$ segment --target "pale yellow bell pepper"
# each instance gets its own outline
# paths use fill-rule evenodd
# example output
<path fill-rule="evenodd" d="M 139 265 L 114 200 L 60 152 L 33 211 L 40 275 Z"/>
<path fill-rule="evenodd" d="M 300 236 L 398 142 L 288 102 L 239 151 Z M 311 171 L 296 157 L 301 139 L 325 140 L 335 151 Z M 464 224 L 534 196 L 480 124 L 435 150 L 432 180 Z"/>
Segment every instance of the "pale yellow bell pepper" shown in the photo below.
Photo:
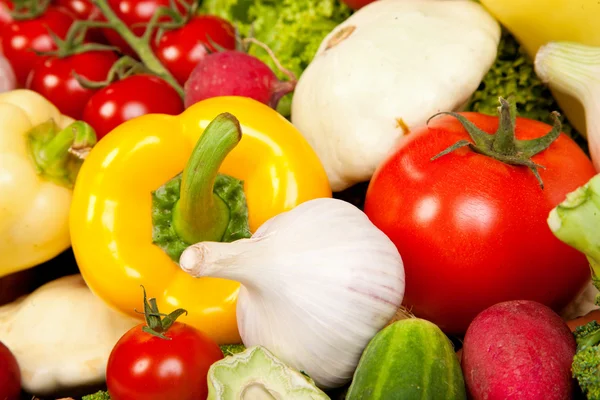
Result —
<path fill-rule="evenodd" d="M 567 41 L 596 46 L 600 46 L 600 3 L 596 0 L 480 0 L 483 6 L 508 29 L 523 46 L 533 60 L 540 46 L 552 41 Z M 578 131 L 585 135 L 586 131 L 585 115 L 583 107 L 577 99 L 560 92 L 552 91 L 565 114 Z"/>
<path fill-rule="evenodd" d="M 55 106 L 37 93 L 27 90 L 16 90 L 0 94 L 0 277 L 29 268 L 49 260 L 70 247 L 69 222 L 69 213 L 72 195 L 71 188 L 81 162 L 80 158 L 95 142 L 95 135 L 89 126 L 61 114 Z M 81 142 L 82 134 L 86 137 Z"/>

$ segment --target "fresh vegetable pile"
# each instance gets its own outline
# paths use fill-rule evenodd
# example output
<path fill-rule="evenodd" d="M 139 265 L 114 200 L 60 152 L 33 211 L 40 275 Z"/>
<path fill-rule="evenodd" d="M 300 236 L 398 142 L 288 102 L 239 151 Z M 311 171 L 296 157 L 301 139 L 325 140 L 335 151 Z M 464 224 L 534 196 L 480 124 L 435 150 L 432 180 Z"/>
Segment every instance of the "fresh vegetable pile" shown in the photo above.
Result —
<path fill-rule="evenodd" d="M 0 0 L 0 400 L 129 400 L 380 399 L 539 400 L 600 399 L 600 124 L 595 112 L 600 101 L 600 6 L 588 0 L 580 8 L 565 0 L 478 0 Z M 561 16 L 559 20 L 542 11 L 550 7 Z"/>

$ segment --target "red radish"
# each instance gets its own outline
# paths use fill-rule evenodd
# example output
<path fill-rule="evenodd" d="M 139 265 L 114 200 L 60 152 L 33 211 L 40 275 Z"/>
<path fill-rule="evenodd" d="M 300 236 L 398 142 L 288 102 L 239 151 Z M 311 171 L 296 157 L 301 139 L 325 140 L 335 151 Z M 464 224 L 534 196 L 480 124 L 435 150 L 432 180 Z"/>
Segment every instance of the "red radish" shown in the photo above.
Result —
<path fill-rule="evenodd" d="M 257 58 L 240 51 L 231 50 L 209 54 L 196 65 L 185 85 L 185 104 L 186 108 L 197 102 L 213 97 L 226 96 L 239 96 L 251 98 L 275 108 L 282 97 L 294 90 L 296 84 L 296 80 L 292 73 L 284 69 L 276 62 L 279 68 L 291 78 L 287 81 L 280 81 L 275 74 L 267 65 Z"/>
<path fill-rule="evenodd" d="M 376 0 L 342 0 L 344 3 L 354 10 L 357 10 L 375 1 Z"/>
<path fill-rule="evenodd" d="M 562 400 L 571 398 L 572 389 L 571 366 L 576 349 L 576 343 L 570 329 L 562 319 L 548 307 L 534 301 L 512 301 L 497 304 L 480 313 L 469 326 L 464 341 L 462 360 L 462 367 L 467 387 L 473 400 Z"/>

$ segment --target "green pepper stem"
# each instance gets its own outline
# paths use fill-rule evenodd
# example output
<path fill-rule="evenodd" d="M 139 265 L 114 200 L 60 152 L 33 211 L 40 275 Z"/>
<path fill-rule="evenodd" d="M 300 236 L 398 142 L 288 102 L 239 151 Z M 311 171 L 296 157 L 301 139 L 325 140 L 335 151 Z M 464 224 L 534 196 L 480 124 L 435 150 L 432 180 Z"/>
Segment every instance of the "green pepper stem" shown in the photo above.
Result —
<path fill-rule="evenodd" d="M 157 14 L 149 25 L 145 34 L 141 37 L 136 36 L 127 26 L 123 21 L 121 21 L 109 5 L 106 0 L 92 0 L 92 3 L 97 6 L 106 19 L 110 24 L 110 28 L 116 31 L 128 44 L 135 51 L 147 68 L 166 81 L 183 97 L 184 93 L 183 89 L 169 71 L 165 68 L 152 50 L 150 43 L 149 31 L 150 33 L 156 23 Z"/>
<path fill-rule="evenodd" d="M 239 122 L 234 115 L 223 113 L 216 117 L 208 126 L 199 139 L 183 172 L 179 201 L 175 207 L 173 217 L 173 225 L 176 232 L 183 241 L 192 244 L 204 241 L 221 241 L 229 224 L 230 216 L 229 208 L 221 198 L 212 192 L 219 169 L 227 154 L 240 142 L 242 134 Z"/>
<path fill-rule="evenodd" d="M 28 134 L 31 154 L 39 174 L 57 183 L 67 187 L 72 187 L 82 162 L 96 142 L 96 134 L 92 127 L 83 121 L 76 121 L 57 133 L 57 125 L 51 120 L 32 129 Z"/>

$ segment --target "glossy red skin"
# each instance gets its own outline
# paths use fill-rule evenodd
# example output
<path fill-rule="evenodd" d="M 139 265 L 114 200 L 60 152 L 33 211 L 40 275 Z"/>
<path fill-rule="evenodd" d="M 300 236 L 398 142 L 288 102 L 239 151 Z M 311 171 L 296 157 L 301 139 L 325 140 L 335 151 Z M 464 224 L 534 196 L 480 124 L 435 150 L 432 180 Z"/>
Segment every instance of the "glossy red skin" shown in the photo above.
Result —
<path fill-rule="evenodd" d="M 590 278 L 588 262 L 583 255 L 555 238 L 547 224 L 548 212 L 566 198 L 567 194 L 584 184 L 595 175 L 592 163 L 575 142 L 563 134 L 545 151 L 533 157 L 533 161 L 548 168 L 540 171 L 546 189 L 541 189 L 531 171 L 525 167 L 507 165 L 464 148 L 430 162 L 430 159 L 458 141 L 470 138 L 457 120 L 451 117 L 440 117 L 430 122 L 429 126 L 412 132 L 401 140 L 398 149 L 379 166 L 370 183 L 366 197 L 365 212 L 374 224 L 387 234 L 396 245 L 403 259 L 406 276 L 406 290 L 404 302 L 417 316 L 434 322 L 447 333 L 462 334 L 478 313 L 498 302 L 521 299 L 534 300 L 558 310 L 570 302 Z M 518 118 L 516 133 L 517 139 L 532 139 L 546 134 L 552 127 L 535 121 Z M 498 118 L 474 113 L 462 113 L 486 132 L 496 132 Z"/>
<path fill-rule="evenodd" d="M 142 26 L 131 27 L 140 23 L 148 23 L 160 6 L 170 6 L 170 0 L 108 0 L 108 3 L 119 19 L 120 19 L 137 35 L 142 35 L 146 28 Z M 103 29 L 103 34 L 111 44 L 119 48 L 125 54 L 132 56 L 136 56 L 136 54 L 121 36 L 115 31 L 111 29 Z M 190 4 L 195 0 L 185 0 Z M 183 11 L 182 7 L 178 6 L 179 11 Z M 170 20 L 167 17 L 160 20 Z"/>
<path fill-rule="evenodd" d="M 166 82 L 158 77 L 147 75 L 135 75 L 114 83 L 100 90 L 93 95 L 85 106 L 83 114 L 83 120 L 90 124 L 95 130 L 99 140 L 119 125 L 126 121 L 139 116 L 151 113 L 159 113 L 171 115 L 177 115 L 184 111 L 182 99 L 175 90 Z"/>
<path fill-rule="evenodd" d="M 213 52 L 217 50 L 212 44 L 212 42 L 225 49 L 234 50 L 236 45 L 235 29 L 231 23 L 217 16 L 201 15 L 193 18 L 183 28 L 165 32 L 158 44 L 153 46 L 155 52 L 162 63 L 173 75 L 181 85 L 185 84 L 195 67 L 208 53 L 207 48 Z"/>
<path fill-rule="evenodd" d="M 576 342 L 569 328 L 559 315 L 540 303 L 528 301 L 512 301 L 498 304 L 487 309 L 478 315 L 468 329 L 463 343 L 462 366 L 465 381 L 472 400 L 562 400 L 572 398 L 572 388 L 571 365 L 576 349 Z"/>
<path fill-rule="evenodd" d="M 26 87 L 39 93 L 59 108 L 60 112 L 76 119 L 81 119 L 85 105 L 98 89 L 89 89 L 82 87 L 74 76 L 74 72 L 92 81 L 105 81 L 112 66 L 119 59 L 115 53 L 108 51 L 93 51 L 74 55 L 64 58 L 52 57 L 37 65 L 29 75 Z"/>
<path fill-rule="evenodd" d="M 30 71 L 35 67 L 37 63 L 42 62 L 48 56 L 39 56 L 32 50 L 41 51 L 49 51 L 57 48 L 49 34 L 49 29 L 63 39 L 74 20 L 68 11 L 60 7 L 50 6 L 42 16 L 32 20 L 14 21 L 3 27 L 0 36 L 0 50 L 8 60 L 13 68 L 19 85 L 23 87 Z"/>
<path fill-rule="evenodd" d="M 21 390 L 21 373 L 17 361 L 14 356 L 6 346 L 0 341 L 0 399 L 5 400 L 17 400 L 20 398 Z"/>
<path fill-rule="evenodd" d="M 100 10 L 91 3 L 90 0 L 56 0 L 53 2 L 67 9 L 79 20 L 85 20 L 96 19 L 101 15 Z"/>
<path fill-rule="evenodd" d="M 342 0 L 343 2 L 344 3 L 354 10 L 357 10 L 367 5 L 368 4 L 372 3 L 377 0 Z"/>
<path fill-rule="evenodd" d="M 13 5 L 11 1 L 9 0 L 0 0 L 0 30 L 4 26 L 13 21 L 12 17 L 9 12 L 13 9 Z"/>
<path fill-rule="evenodd" d="M 188 400 L 206 399 L 208 394 L 207 376 L 210 366 L 224 357 L 218 345 L 203 333 L 187 325 L 176 322 L 165 334 L 170 340 L 158 338 L 142 331 L 143 324 L 128 331 L 115 345 L 108 360 L 106 377 L 108 390 L 112 400 L 163 400 L 167 399 Z"/>

